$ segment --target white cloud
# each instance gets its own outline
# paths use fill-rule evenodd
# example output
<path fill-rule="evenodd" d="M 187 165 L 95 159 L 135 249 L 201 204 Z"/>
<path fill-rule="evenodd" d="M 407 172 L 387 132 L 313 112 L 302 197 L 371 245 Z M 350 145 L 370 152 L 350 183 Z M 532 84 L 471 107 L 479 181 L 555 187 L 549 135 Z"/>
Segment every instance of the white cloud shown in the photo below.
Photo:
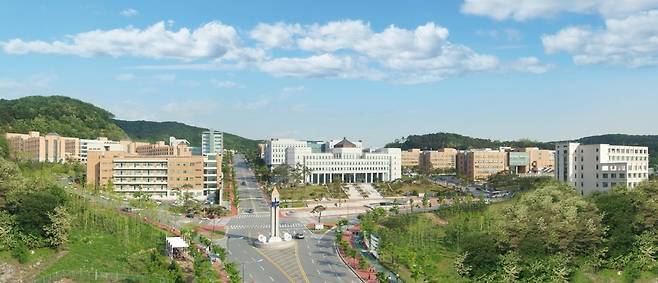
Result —
<path fill-rule="evenodd" d="M 244 88 L 244 86 L 240 84 L 233 81 L 227 81 L 229 80 L 221 81 L 214 78 L 210 80 L 210 84 L 215 87 L 218 88 Z"/>
<path fill-rule="evenodd" d="M 131 17 L 136 16 L 140 13 L 136 10 L 131 8 L 127 8 L 129 9 L 125 9 L 120 12 L 120 15 L 126 17 Z"/>
<path fill-rule="evenodd" d="M 543 73 L 548 71 L 554 67 L 549 64 L 545 64 L 541 62 L 538 58 L 534 57 L 524 57 L 520 58 L 511 64 L 511 69 L 515 71 L 538 74 Z"/>
<path fill-rule="evenodd" d="M 591 14 L 599 14 L 607 18 L 624 16 L 654 8 L 658 8 L 658 0 L 550 0 L 465 0 L 461 8 L 463 13 L 490 17 L 497 20 L 513 19 L 518 21 L 522 21 L 535 18 L 550 17 L 565 12 Z"/>
<path fill-rule="evenodd" d="M 253 29 L 249 33 L 252 38 L 262 43 L 266 48 L 285 47 L 290 47 L 293 43 L 293 37 L 294 35 L 302 32 L 302 27 L 298 24 L 287 24 L 280 22 L 273 24 L 260 23 Z"/>
<path fill-rule="evenodd" d="M 563 29 L 552 35 L 546 35 L 542 36 L 542 42 L 547 53 L 556 53 L 563 52 L 571 55 L 576 64 L 603 64 L 620 65 L 630 67 L 637 67 L 653 65 L 658 65 L 658 9 L 635 14 L 622 18 L 605 20 L 605 29 L 599 29 L 588 27 L 570 27 Z"/>
<path fill-rule="evenodd" d="M 305 77 L 330 78 L 350 78 L 365 77 L 369 74 L 363 72 L 365 67 L 361 66 L 357 66 L 357 62 L 350 56 L 342 55 L 335 55 L 328 53 L 319 55 L 315 55 L 303 58 L 287 57 L 278 58 L 263 62 L 259 66 L 261 70 L 276 76 Z"/>
<path fill-rule="evenodd" d="M 235 28 L 215 21 L 208 23 L 193 30 L 182 28 L 177 31 L 167 29 L 165 23 L 162 21 L 143 29 L 131 27 L 109 30 L 96 30 L 67 36 L 67 40 L 48 42 L 39 40 L 33 41 L 25 41 L 18 38 L 0 43 L 6 53 L 13 54 L 41 53 L 48 54 L 66 54 L 87 57 L 102 55 L 117 57 L 125 56 L 142 57 L 156 59 L 167 59 L 192 60 L 214 58 L 220 58 L 224 55 L 240 48 L 240 40 Z"/>
<path fill-rule="evenodd" d="M 137 77 L 135 74 L 131 73 L 121 73 L 115 77 L 116 80 L 123 81 L 130 81 L 136 79 Z"/>
<path fill-rule="evenodd" d="M 352 49 L 355 45 L 371 36 L 372 32 L 369 25 L 360 20 L 345 20 L 343 21 L 336 21 L 330 22 L 324 25 L 314 24 L 306 27 L 305 36 L 297 40 L 298 47 L 303 50 L 323 52 L 332 52 L 341 49 Z"/>
<path fill-rule="evenodd" d="M 305 87 L 303 86 L 290 86 L 282 88 L 282 92 L 287 93 L 300 92 L 305 91 Z"/>

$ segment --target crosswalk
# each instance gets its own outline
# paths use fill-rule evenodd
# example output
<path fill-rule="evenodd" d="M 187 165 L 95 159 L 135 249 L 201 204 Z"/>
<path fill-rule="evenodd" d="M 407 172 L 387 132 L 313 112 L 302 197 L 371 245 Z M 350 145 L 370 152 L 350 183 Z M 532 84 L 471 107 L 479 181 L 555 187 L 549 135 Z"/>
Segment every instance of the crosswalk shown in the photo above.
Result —
<path fill-rule="evenodd" d="M 270 217 L 270 213 L 269 212 L 267 213 L 261 213 L 243 214 L 239 214 L 234 217 L 235 218 L 239 219 L 252 218 L 268 218 Z"/>
<path fill-rule="evenodd" d="M 245 225 L 239 224 L 237 225 L 228 225 L 227 227 L 230 229 L 236 230 L 255 229 L 269 229 L 271 225 L 267 224 L 253 224 L 249 225 L 249 224 Z M 283 223 L 285 224 L 280 224 L 280 228 L 301 228 L 306 227 L 301 223 Z"/>

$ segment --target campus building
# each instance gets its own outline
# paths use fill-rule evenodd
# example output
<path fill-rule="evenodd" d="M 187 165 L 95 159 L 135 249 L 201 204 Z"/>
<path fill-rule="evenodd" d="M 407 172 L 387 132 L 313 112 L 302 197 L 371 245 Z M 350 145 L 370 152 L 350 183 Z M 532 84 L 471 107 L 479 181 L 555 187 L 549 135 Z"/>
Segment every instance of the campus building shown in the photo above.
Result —
<path fill-rule="evenodd" d="M 649 168 L 648 164 L 649 156 L 648 148 L 641 146 L 629 146 L 602 144 L 585 145 L 578 143 L 562 143 L 556 145 L 555 158 L 555 178 L 559 181 L 572 184 L 581 195 L 587 195 L 595 191 L 607 191 L 616 186 L 624 186 L 630 188 L 634 188 L 641 182 L 649 178 Z"/>
<path fill-rule="evenodd" d="M 422 152 L 420 158 L 420 169 L 424 172 L 429 172 L 436 169 L 441 170 L 447 171 L 456 169 L 456 157 L 459 150 L 452 148 L 444 148 L 437 150 L 430 150 Z"/>
<path fill-rule="evenodd" d="M 421 150 L 419 149 L 407 149 L 409 150 L 405 150 L 401 151 L 401 162 L 403 167 L 418 167 L 420 164 Z"/>
<path fill-rule="evenodd" d="M 483 149 L 478 150 L 470 150 L 459 152 L 456 156 L 456 165 L 457 173 L 471 180 L 483 180 L 497 173 L 507 170 L 507 160 L 508 156 L 507 152 L 501 150 Z"/>
<path fill-rule="evenodd" d="M 106 137 L 100 137 L 94 140 L 88 139 L 80 139 L 80 150 L 78 156 L 79 160 L 83 163 L 87 163 L 87 158 L 88 152 L 93 151 L 103 151 L 101 150 L 110 151 L 127 151 L 127 147 L 126 144 L 119 141 L 108 140 Z"/>
<path fill-rule="evenodd" d="M 156 198 L 169 199 L 177 197 L 181 192 L 190 193 L 194 197 L 198 199 L 206 198 L 222 191 L 222 175 L 221 168 L 222 156 L 221 152 L 193 155 L 187 140 L 170 137 L 168 146 L 163 140 L 153 144 L 135 146 L 135 151 L 125 150 L 118 151 L 104 150 L 87 152 L 87 179 L 89 184 L 99 187 L 110 187 L 114 192 L 133 194 L 137 192 L 149 193 Z"/>
<path fill-rule="evenodd" d="M 223 132 L 217 131 L 211 129 L 203 132 L 202 135 L 201 153 L 205 155 L 208 154 L 215 154 L 217 153 L 222 154 L 224 149 L 223 138 Z"/>
<path fill-rule="evenodd" d="M 62 137 L 56 133 L 49 133 L 42 137 L 39 132 L 33 131 L 26 134 L 10 133 L 6 133 L 5 137 L 7 141 L 10 155 L 15 158 L 45 162 L 56 162 L 60 163 L 77 160 L 80 149 L 80 140 L 76 138 Z"/>
<path fill-rule="evenodd" d="M 277 165 L 281 165 L 286 163 L 285 156 L 285 152 L 287 148 L 306 148 L 308 144 L 306 141 L 291 139 L 272 138 L 266 142 L 264 156 L 264 163 L 271 169 Z"/>
<path fill-rule="evenodd" d="M 326 143 L 322 152 L 315 151 L 309 146 L 292 146 L 285 149 L 285 164 L 293 168 L 299 168 L 303 173 L 305 183 L 324 184 L 333 182 L 354 183 L 371 183 L 381 181 L 392 181 L 401 178 L 401 150 L 397 148 L 384 148 L 375 150 L 363 149 L 361 142 L 351 142 L 344 138 L 338 141 L 330 141 Z"/>
<path fill-rule="evenodd" d="M 547 150 L 541 149 L 534 147 L 529 147 L 527 148 L 521 148 L 513 150 L 517 152 L 527 153 L 528 161 L 527 165 L 520 166 L 518 173 L 552 173 L 554 169 L 555 157 L 554 159 L 555 152 L 552 150 Z"/>

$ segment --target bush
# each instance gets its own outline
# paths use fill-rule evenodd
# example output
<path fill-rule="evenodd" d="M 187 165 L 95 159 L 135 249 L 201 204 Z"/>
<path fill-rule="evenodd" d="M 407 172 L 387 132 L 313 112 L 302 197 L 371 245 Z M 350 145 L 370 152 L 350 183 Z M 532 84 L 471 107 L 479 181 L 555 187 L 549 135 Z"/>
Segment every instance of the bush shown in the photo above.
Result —
<path fill-rule="evenodd" d="M 27 262 L 29 257 L 29 251 L 27 247 L 23 242 L 19 242 L 19 243 L 15 245 L 12 249 L 11 253 L 13 257 L 19 261 L 22 264 Z"/>

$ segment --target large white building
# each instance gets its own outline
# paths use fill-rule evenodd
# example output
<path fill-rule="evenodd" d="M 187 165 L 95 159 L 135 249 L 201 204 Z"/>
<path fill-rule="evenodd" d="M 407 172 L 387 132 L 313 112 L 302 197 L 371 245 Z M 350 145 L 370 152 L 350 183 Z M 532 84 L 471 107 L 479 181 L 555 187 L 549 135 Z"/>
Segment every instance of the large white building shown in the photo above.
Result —
<path fill-rule="evenodd" d="M 649 155 L 647 147 L 637 146 L 628 146 L 601 144 L 584 145 L 577 143 L 563 143 L 556 145 L 555 158 L 555 176 L 558 181 L 566 182 L 573 185 L 581 195 L 586 195 L 596 191 L 607 191 L 616 186 L 625 186 L 629 188 L 634 188 L 641 182 L 649 178 Z"/>
<path fill-rule="evenodd" d="M 100 138 L 92 140 L 90 139 L 80 139 L 80 150 L 78 154 L 79 159 L 82 163 L 86 163 L 89 150 L 90 151 L 126 151 L 125 146 L 121 142 L 117 141 L 109 140 L 103 137 L 98 137 Z"/>
<path fill-rule="evenodd" d="M 288 139 L 272 138 L 266 142 L 265 150 L 264 155 L 264 163 L 271 169 L 277 165 L 281 165 L 286 163 L 285 156 L 285 152 L 287 148 L 304 148 L 308 147 L 308 142 L 306 141 L 292 139 Z"/>
<path fill-rule="evenodd" d="M 356 183 L 370 183 L 380 181 L 390 181 L 401 178 L 401 150 L 397 148 L 385 148 L 374 150 L 363 149 L 360 142 L 354 143 L 344 139 L 338 142 L 330 141 L 325 144 L 324 151 L 319 152 L 310 146 L 291 146 L 284 149 L 285 164 L 294 168 L 298 168 L 303 171 L 305 183 L 324 184 L 333 182 Z"/>

